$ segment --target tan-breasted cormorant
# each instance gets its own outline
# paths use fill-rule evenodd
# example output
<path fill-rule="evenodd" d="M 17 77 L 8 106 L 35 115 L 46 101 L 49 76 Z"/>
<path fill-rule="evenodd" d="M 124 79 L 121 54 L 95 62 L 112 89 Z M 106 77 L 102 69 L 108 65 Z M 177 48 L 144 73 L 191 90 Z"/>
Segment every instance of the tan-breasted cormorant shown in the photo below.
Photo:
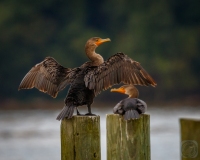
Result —
<path fill-rule="evenodd" d="M 140 114 L 145 113 L 147 109 L 147 104 L 143 101 L 139 99 L 138 100 L 139 94 L 139 93 L 137 89 L 134 85 L 124 85 L 117 89 L 111 89 L 111 92 L 117 92 L 128 95 L 129 97 L 125 99 L 120 101 L 113 109 L 113 113 L 123 115 L 125 120 L 136 119 L 138 119 L 140 116 Z"/>
<path fill-rule="evenodd" d="M 65 99 L 65 105 L 56 120 L 60 120 L 66 118 L 71 118 L 76 107 L 78 116 L 80 114 L 77 107 L 84 105 L 87 105 L 88 109 L 88 115 L 93 115 L 91 111 L 91 105 L 93 102 L 94 97 L 102 91 L 107 89 L 111 87 L 115 84 L 119 84 L 121 82 L 128 84 L 140 85 L 149 86 L 149 85 L 156 86 L 156 83 L 153 79 L 142 67 L 139 63 L 133 60 L 126 55 L 122 53 L 118 53 L 110 57 L 108 60 L 104 61 L 103 57 L 95 52 L 95 49 L 102 43 L 110 41 L 110 38 L 102 39 L 98 37 L 94 37 L 89 39 L 86 43 L 85 48 L 85 52 L 90 61 L 86 62 L 79 67 L 75 68 L 66 68 L 59 64 L 56 60 L 51 57 L 46 57 L 42 62 L 35 65 L 25 76 L 20 84 L 19 89 L 30 89 L 34 87 L 41 91 L 50 95 L 55 98 L 57 96 L 58 92 L 65 88 L 68 85 L 70 85 L 67 96 Z"/>

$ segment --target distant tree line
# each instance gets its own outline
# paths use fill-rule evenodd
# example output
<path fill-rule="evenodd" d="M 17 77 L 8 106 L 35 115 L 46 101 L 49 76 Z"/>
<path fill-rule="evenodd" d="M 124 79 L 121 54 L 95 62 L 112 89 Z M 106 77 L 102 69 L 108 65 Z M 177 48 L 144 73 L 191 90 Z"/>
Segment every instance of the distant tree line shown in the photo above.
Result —
<path fill-rule="evenodd" d="M 83 1 L 79 0 L 73 1 L 55 0 L 37 0 L 33 1 L 15 0 L 2 0 L 0 3 L 0 70 L 0 101 L 8 98 L 25 99 L 35 96 L 39 96 L 47 98 L 48 96 L 41 94 L 35 90 L 19 92 L 17 91 L 19 84 L 23 77 L 35 64 L 40 62 L 47 56 L 52 56 L 62 65 L 70 68 L 79 66 L 83 63 L 88 60 L 84 52 L 84 47 L 85 43 L 90 37 L 97 36 L 104 38 L 111 37 L 111 43 L 108 43 L 97 49 L 98 53 L 102 54 L 105 59 L 118 52 L 123 52 L 135 60 L 140 62 L 145 69 L 151 74 L 158 84 L 156 88 L 151 88 L 139 87 L 142 97 L 153 100 L 166 101 L 170 99 L 177 99 L 186 98 L 192 96 L 200 95 L 200 31 L 200 1 L 194 0 L 166 0 L 160 1 L 154 0 L 150 1 L 144 0 L 140 1 L 132 0 L 123 0 L 97 1 L 89 0 Z M 109 92 L 105 92 L 101 97 L 106 99 Z M 63 97 L 68 91 L 64 91 L 59 94 Z"/>

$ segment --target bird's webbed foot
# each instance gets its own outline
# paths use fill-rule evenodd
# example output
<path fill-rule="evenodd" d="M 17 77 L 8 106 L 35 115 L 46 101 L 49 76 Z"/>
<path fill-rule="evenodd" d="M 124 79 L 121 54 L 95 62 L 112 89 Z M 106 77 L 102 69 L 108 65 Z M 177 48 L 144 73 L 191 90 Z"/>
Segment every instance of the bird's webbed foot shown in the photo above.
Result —
<path fill-rule="evenodd" d="M 96 114 L 88 113 L 84 114 L 87 116 L 96 116 Z"/>
<path fill-rule="evenodd" d="M 77 113 L 77 116 L 84 116 L 84 114 Z"/>

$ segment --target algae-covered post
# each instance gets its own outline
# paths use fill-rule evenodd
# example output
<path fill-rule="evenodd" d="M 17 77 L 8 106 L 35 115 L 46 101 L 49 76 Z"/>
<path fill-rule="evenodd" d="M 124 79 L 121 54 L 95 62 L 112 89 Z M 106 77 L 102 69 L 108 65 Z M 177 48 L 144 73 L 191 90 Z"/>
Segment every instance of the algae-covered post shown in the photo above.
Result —
<path fill-rule="evenodd" d="M 62 120 L 61 125 L 61 160 L 82 160 L 80 159 L 87 160 L 100 160 L 101 158 L 100 145 L 100 116 L 74 116 L 70 119 L 66 119 Z"/>
<path fill-rule="evenodd" d="M 114 114 L 107 115 L 107 160 L 114 160 L 112 159 L 119 160 L 150 160 L 150 116 L 146 114 L 142 114 L 140 118 L 139 119 L 131 120 L 124 120 L 124 119 L 121 115 L 115 114 Z"/>
<path fill-rule="evenodd" d="M 180 144 L 181 150 L 181 159 L 184 160 L 200 160 L 200 119 L 193 119 L 181 118 L 180 120 L 180 124 L 181 142 L 181 146 Z"/>

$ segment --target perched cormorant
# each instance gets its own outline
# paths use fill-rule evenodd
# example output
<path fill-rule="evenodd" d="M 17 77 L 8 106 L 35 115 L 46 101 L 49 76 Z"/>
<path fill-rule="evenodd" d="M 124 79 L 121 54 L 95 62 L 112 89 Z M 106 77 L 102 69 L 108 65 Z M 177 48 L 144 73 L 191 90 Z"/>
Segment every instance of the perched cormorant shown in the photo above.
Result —
<path fill-rule="evenodd" d="M 68 119 L 72 117 L 75 107 L 77 110 L 77 115 L 79 115 L 78 107 L 83 105 L 87 105 L 88 109 L 88 115 L 93 115 L 91 111 L 91 105 L 93 102 L 94 97 L 102 91 L 107 89 L 111 87 L 115 84 L 119 84 L 121 82 L 128 84 L 140 85 L 147 86 L 151 85 L 156 87 L 156 83 L 153 79 L 142 67 L 139 63 L 133 60 L 126 55 L 122 53 L 118 53 L 110 57 L 108 60 L 104 61 L 103 57 L 95 52 L 95 49 L 102 43 L 110 41 L 110 38 L 102 39 L 98 37 L 94 37 L 89 39 L 86 43 L 85 48 L 85 52 L 90 61 L 86 62 L 79 67 L 75 68 L 66 68 L 59 64 L 55 59 L 51 57 L 47 57 L 41 62 L 32 67 L 30 71 L 26 74 L 21 83 L 18 89 L 30 89 L 34 87 L 41 91 L 50 95 L 55 98 L 57 96 L 58 92 L 65 88 L 68 85 L 70 85 L 67 96 L 65 99 L 65 105 L 56 120 L 60 120 L 66 118 Z"/>
<path fill-rule="evenodd" d="M 129 97 L 119 102 L 113 109 L 113 113 L 123 115 L 125 120 L 136 119 L 138 119 L 140 116 L 140 114 L 145 113 L 147 109 L 147 104 L 143 101 L 139 99 L 138 100 L 139 93 L 137 89 L 134 85 L 124 85 L 117 89 L 111 89 L 111 92 L 117 92 L 128 95 Z"/>

